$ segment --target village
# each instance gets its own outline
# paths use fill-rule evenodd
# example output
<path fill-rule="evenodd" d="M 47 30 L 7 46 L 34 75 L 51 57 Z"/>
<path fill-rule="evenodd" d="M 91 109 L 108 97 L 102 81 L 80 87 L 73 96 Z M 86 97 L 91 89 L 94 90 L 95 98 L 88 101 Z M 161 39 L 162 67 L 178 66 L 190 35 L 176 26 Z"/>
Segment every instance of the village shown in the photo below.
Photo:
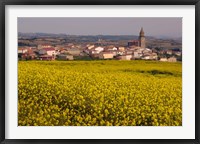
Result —
<path fill-rule="evenodd" d="M 171 49 L 159 50 L 154 48 L 150 48 L 146 47 L 146 41 L 144 31 L 142 27 L 139 33 L 138 39 L 129 41 L 125 46 L 121 46 L 113 44 L 102 45 L 101 41 L 103 40 L 99 39 L 96 43 L 87 43 L 81 44 L 74 42 L 67 43 L 55 45 L 49 44 L 38 43 L 37 46 L 18 46 L 18 60 L 49 60 L 47 61 L 56 60 L 111 60 L 153 60 L 158 61 L 173 62 L 182 61 L 182 52 L 178 49 Z M 49 38 L 45 40 L 53 41 L 55 39 L 51 39 Z"/>

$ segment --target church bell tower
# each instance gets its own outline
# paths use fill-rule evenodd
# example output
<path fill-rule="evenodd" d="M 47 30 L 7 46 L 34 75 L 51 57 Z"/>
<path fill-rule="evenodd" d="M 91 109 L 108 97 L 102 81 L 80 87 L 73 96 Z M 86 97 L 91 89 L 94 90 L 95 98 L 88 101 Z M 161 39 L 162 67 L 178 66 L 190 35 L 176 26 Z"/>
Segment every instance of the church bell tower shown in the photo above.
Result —
<path fill-rule="evenodd" d="M 145 44 L 145 38 L 143 28 L 141 28 L 139 36 L 139 45 L 141 48 L 145 48 L 146 47 Z"/>

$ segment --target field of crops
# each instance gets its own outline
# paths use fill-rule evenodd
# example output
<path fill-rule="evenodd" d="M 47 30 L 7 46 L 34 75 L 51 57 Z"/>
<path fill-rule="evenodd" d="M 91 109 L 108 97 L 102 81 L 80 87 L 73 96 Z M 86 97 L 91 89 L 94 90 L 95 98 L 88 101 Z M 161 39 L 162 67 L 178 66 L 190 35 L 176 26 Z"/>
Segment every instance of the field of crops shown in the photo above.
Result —
<path fill-rule="evenodd" d="M 18 61 L 18 125 L 21 126 L 182 126 L 182 63 L 174 63 L 150 61 L 118 61 L 103 61 Z"/>

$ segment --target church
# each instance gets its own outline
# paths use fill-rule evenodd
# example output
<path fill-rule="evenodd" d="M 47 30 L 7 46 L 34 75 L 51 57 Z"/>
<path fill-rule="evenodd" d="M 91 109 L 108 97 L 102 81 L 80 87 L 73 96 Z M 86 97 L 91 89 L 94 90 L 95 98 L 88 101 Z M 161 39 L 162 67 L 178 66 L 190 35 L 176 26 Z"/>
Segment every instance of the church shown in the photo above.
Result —
<path fill-rule="evenodd" d="M 135 40 L 128 42 L 128 46 L 134 46 L 144 48 L 146 47 L 145 42 L 145 37 L 143 28 L 141 28 L 139 35 L 139 36 L 138 40 Z"/>

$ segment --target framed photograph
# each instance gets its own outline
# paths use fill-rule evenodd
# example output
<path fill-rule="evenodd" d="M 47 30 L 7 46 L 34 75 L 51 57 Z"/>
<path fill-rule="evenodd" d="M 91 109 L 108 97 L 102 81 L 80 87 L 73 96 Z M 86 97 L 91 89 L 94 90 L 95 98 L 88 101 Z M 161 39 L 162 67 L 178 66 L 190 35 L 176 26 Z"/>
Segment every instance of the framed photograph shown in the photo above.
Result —
<path fill-rule="evenodd" d="M 145 0 L 105 1 L 77 0 L 73 1 L 67 0 L 54 1 L 50 0 L 35 1 L 31 0 L 10 0 L 1 2 L 1 15 L 0 20 L 2 25 L 0 34 L 1 75 L 0 136 L 1 143 L 125 143 L 172 143 L 199 144 L 199 87 L 199 39 L 200 30 L 199 28 L 200 4 L 199 0 L 179 0 L 169 1 Z"/>

